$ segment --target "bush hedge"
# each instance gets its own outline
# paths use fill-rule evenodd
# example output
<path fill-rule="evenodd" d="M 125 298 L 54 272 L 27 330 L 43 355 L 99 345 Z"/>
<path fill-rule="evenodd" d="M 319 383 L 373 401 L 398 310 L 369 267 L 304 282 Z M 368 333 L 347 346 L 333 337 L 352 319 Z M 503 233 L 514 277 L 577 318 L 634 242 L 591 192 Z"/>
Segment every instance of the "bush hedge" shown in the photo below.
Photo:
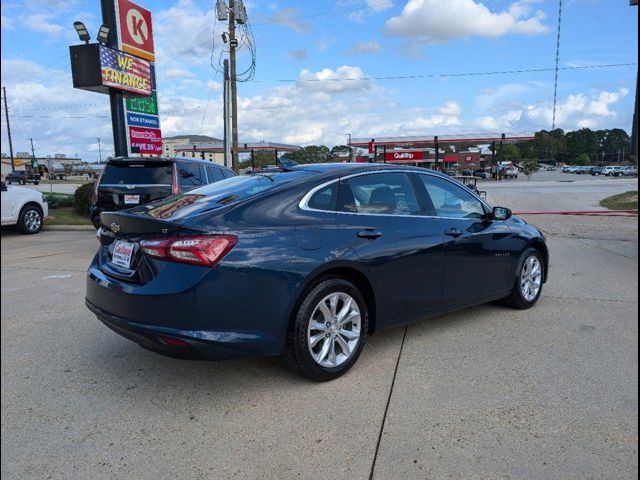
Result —
<path fill-rule="evenodd" d="M 45 200 L 46 200 L 50 209 L 55 209 L 63 207 L 72 207 L 74 204 L 74 196 L 70 194 L 52 193 L 44 193 Z"/>
<path fill-rule="evenodd" d="M 91 204 L 94 187 L 94 182 L 84 184 L 77 189 L 74 194 L 73 205 L 75 211 L 80 215 L 89 217 L 89 209 Z"/>

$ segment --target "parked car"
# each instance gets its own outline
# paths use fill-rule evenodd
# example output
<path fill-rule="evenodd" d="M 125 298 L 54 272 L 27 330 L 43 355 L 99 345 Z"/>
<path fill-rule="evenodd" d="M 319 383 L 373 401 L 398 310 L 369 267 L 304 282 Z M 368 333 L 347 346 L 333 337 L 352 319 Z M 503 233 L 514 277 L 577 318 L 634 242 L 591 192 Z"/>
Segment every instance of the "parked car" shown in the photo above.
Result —
<path fill-rule="evenodd" d="M 329 380 L 344 374 L 358 359 L 368 334 L 419 319 L 499 299 L 520 310 L 536 304 L 548 275 L 548 253 L 543 234 L 505 208 L 491 207 L 463 185 L 443 174 L 417 167 L 376 164 L 341 163 L 304 165 L 266 174 L 238 176 L 126 211 L 102 213 L 98 250 L 88 270 L 86 305 L 106 326 L 146 348 L 172 356 L 206 359 L 282 354 L 288 364 L 313 380 Z"/>
<path fill-rule="evenodd" d="M 27 183 L 32 183 L 37 186 L 40 183 L 41 177 L 38 173 L 32 172 L 22 171 L 16 170 L 11 172 L 10 172 L 5 175 L 5 181 L 9 186 L 13 183 L 17 183 L 21 185 L 25 185 Z"/>
<path fill-rule="evenodd" d="M 100 225 L 100 213 L 106 211 L 116 211 L 141 205 L 173 195 L 190 191 L 194 189 L 235 175 L 234 171 L 205 160 L 185 158 L 158 159 L 142 158 L 115 158 L 108 161 L 95 185 L 94 193 L 90 211 L 90 218 L 97 229 Z"/>
<path fill-rule="evenodd" d="M 624 175 L 623 174 L 624 166 L 605 166 L 603 170 L 602 174 L 608 176 L 612 176 L 616 177 Z"/>
<path fill-rule="evenodd" d="M 519 173 L 517 168 L 513 167 L 509 168 L 507 168 L 504 172 L 504 176 L 507 178 L 517 178 Z"/>
<path fill-rule="evenodd" d="M 633 166 L 627 166 L 629 167 L 625 167 L 622 172 L 623 176 L 638 176 L 638 171 L 637 167 Z"/>
<path fill-rule="evenodd" d="M 480 169 L 473 171 L 473 176 L 479 178 L 486 179 L 488 176 L 486 171 L 481 169 Z"/>
<path fill-rule="evenodd" d="M 578 174 L 586 174 L 590 173 L 591 169 L 591 166 L 578 166 L 573 172 L 573 173 Z"/>
<path fill-rule="evenodd" d="M 42 193 L 36 190 L 28 188 L 12 186 L 7 186 L 5 182 L 1 182 L 1 222 L 2 226 L 9 225 L 15 225 L 20 232 L 24 234 L 32 234 L 37 233 L 41 230 L 44 219 L 48 214 L 48 205 Z"/>
<path fill-rule="evenodd" d="M 600 166 L 595 166 L 590 169 L 590 173 L 592 176 L 596 176 L 603 175 L 603 173 L 604 167 Z"/>
<path fill-rule="evenodd" d="M 473 171 L 468 169 L 464 169 L 459 173 L 463 176 L 473 176 Z"/>

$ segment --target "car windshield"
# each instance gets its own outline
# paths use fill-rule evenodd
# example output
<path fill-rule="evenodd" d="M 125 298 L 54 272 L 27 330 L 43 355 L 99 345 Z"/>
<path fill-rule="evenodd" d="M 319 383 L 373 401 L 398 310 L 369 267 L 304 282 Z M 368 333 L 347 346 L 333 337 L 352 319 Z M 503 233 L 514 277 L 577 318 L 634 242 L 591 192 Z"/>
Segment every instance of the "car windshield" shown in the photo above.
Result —
<path fill-rule="evenodd" d="M 156 185 L 171 185 L 173 176 L 173 164 L 166 162 L 152 162 L 146 161 L 144 164 L 140 163 L 134 163 L 116 162 L 108 164 L 105 168 L 101 181 L 101 185 L 141 185 L 145 184 Z"/>

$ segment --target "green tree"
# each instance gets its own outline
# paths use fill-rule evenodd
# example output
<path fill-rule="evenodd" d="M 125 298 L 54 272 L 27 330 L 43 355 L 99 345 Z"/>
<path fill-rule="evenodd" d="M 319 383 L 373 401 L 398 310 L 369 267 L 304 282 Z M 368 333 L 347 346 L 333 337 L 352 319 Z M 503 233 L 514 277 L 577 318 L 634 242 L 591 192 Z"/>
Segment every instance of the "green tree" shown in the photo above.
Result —
<path fill-rule="evenodd" d="M 530 182 L 533 174 L 539 170 L 538 161 L 534 159 L 526 159 L 521 163 L 521 167 L 524 173 L 527 177 Z"/>
<path fill-rule="evenodd" d="M 521 154 L 519 149 L 516 145 L 512 144 L 508 144 L 503 146 L 500 157 L 500 161 L 516 161 L 521 158 Z"/>
<path fill-rule="evenodd" d="M 577 165 L 589 165 L 590 163 L 590 159 L 589 155 L 585 153 L 581 153 L 572 161 Z"/>

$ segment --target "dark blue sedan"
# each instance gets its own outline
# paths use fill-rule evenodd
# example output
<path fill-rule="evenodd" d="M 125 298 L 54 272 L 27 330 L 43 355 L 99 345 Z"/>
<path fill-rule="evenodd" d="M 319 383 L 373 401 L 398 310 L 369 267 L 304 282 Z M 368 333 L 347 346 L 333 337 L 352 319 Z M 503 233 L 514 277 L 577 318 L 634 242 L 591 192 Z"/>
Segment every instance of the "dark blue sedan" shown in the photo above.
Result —
<path fill-rule="evenodd" d="M 289 365 L 314 380 L 328 380 L 340 376 L 356 362 L 368 334 L 388 327 L 495 300 L 523 310 L 536 304 L 547 277 L 549 257 L 543 233 L 514 216 L 505 208 L 491 208 L 473 192 L 450 177 L 425 169 L 375 164 L 321 164 L 230 178 L 201 188 L 126 211 L 101 214 L 100 247 L 88 271 L 86 304 L 107 327 L 149 349 L 177 357 L 212 359 L 264 355 L 283 355 Z"/>

